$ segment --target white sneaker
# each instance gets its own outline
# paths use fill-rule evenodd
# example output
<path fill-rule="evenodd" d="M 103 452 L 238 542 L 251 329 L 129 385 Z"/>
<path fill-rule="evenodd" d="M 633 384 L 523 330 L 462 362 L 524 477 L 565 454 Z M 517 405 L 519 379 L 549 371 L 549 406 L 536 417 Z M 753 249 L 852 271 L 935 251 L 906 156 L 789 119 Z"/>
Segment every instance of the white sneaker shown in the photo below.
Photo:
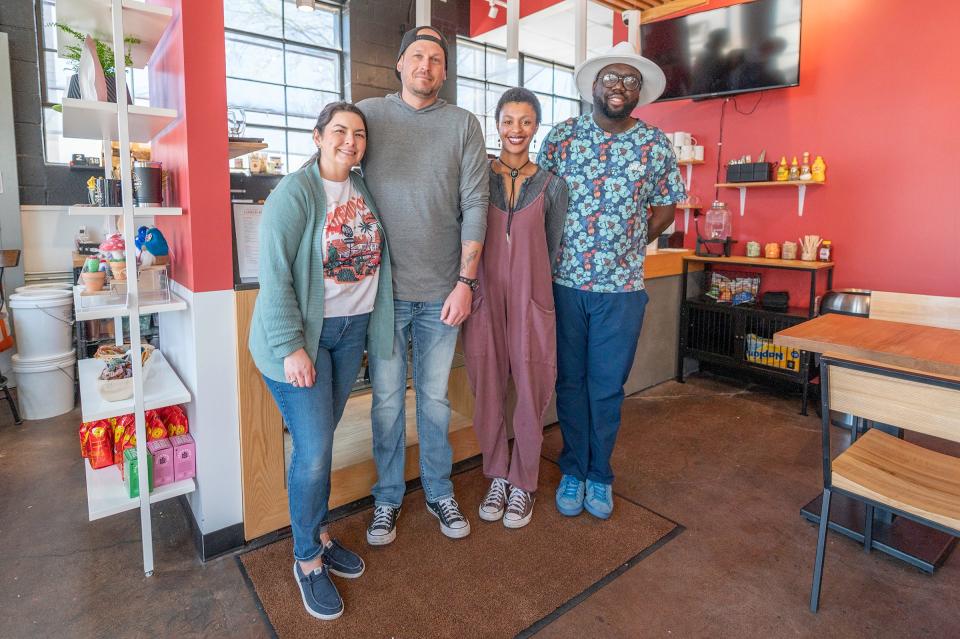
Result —
<path fill-rule="evenodd" d="M 525 526 L 531 521 L 535 499 L 532 494 L 522 489 L 516 487 L 512 487 L 510 493 L 506 511 L 503 517 L 503 523 L 506 528 L 520 528 Z"/>
<path fill-rule="evenodd" d="M 455 499 L 452 497 L 436 502 L 427 502 L 426 505 L 429 512 L 439 520 L 441 531 L 447 537 L 456 539 L 468 536 L 470 532 L 470 525 L 468 521 L 462 513 Z"/>
<path fill-rule="evenodd" d="M 502 478 L 494 478 L 486 495 L 483 502 L 479 508 L 479 514 L 480 518 L 486 521 L 495 521 L 500 520 L 503 516 L 506 505 L 508 484 L 506 480 Z"/>

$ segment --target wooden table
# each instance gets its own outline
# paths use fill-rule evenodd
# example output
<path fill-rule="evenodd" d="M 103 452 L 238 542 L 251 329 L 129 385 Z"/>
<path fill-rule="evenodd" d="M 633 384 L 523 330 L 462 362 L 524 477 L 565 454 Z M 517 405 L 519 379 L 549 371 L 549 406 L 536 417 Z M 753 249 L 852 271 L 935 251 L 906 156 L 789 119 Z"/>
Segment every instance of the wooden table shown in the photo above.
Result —
<path fill-rule="evenodd" d="M 947 377 L 960 378 L 960 330 L 955 330 L 836 314 L 826 314 L 776 333 L 773 337 L 774 344 L 819 353 L 829 353 Z M 891 517 L 889 512 L 875 509 L 873 547 L 909 563 L 927 572 L 932 572 L 947 556 L 956 542 L 956 538 L 904 518 Z M 830 529 L 863 543 L 864 504 L 836 495 L 830 517 Z M 801 516 L 819 525 L 822 496 L 818 496 L 801 508 Z"/>

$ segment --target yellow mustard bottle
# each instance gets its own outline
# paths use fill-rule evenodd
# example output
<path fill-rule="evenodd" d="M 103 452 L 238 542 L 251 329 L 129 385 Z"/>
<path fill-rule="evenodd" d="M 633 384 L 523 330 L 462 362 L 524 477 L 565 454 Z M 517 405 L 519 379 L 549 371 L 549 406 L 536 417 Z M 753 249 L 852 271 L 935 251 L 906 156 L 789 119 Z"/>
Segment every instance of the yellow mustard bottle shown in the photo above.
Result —
<path fill-rule="evenodd" d="M 789 176 L 789 171 L 787 163 L 785 156 L 782 156 L 776 171 L 776 181 L 787 181 Z"/>
<path fill-rule="evenodd" d="M 799 180 L 799 166 L 798 161 L 796 156 L 793 157 L 789 170 L 789 180 Z"/>
<path fill-rule="evenodd" d="M 816 182 L 825 182 L 825 174 L 826 166 L 822 156 L 817 155 L 811 168 L 812 180 Z"/>

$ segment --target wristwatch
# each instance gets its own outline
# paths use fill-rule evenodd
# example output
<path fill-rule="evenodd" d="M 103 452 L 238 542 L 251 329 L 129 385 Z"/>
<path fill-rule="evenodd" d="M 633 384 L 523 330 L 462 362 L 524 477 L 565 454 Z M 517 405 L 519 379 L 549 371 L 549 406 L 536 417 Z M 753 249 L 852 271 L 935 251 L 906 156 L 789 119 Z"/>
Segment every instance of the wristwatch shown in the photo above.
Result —
<path fill-rule="evenodd" d="M 467 285 L 472 291 L 476 291 L 476 290 L 480 281 L 476 278 L 468 278 L 462 275 L 458 277 L 458 282 L 461 282 Z"/>

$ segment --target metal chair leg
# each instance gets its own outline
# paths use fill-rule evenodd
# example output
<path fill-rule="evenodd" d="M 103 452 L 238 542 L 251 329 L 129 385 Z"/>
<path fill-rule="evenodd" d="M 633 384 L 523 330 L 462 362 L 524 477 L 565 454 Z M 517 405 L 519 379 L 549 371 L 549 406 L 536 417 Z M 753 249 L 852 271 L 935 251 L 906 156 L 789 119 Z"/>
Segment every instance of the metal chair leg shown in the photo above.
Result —
<path fill-rule="evenodd" d="M 824 560 L 826 535 L 828 529 L 831 498 L 831 489 L 825 488 L 823 492 L 820 524 L 819 528 L 817 548 L 810 601 L 810 610 L 815 613 L 818 611 L 822 578 L 822 572 Z"/>
<path fill-rule="evenodd" d="M 6 401 L 9 403 L 11 411 L 13 415 L 15 424 L 18 425 L 22 424 L 22 419 L 18 410 L 16 403 L 13 399 L 4 377 L 0 376 L 0 383 L 2 383 L 2 389 L 5 395 Z"/>
<path fill-rule="evenodd" d="M 874 506 L 867 504 L 865 509 L 864 532 L 864 552 L 868 554 L 871 552 L 872 548 L 873 528 L 874 518 Z"/>

